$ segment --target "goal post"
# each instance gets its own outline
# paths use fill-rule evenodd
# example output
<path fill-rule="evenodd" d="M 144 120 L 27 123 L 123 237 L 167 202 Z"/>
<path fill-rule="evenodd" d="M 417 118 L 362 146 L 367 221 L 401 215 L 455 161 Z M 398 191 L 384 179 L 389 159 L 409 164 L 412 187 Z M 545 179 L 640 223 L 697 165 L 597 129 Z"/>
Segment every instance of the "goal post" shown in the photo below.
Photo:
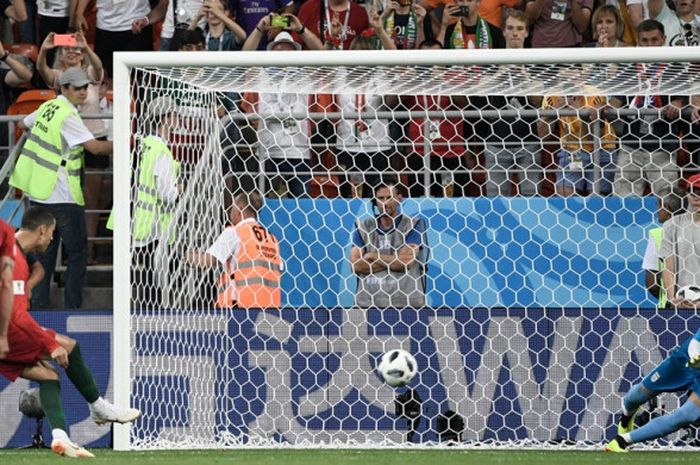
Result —
<path fill-rule="evenodd" d="M 428 185 L 452 180 L 464 167 L 429 170 L 429 137 L 422 139 L 423 167 L 395 169 L 397 176 L 414 176 L 428 198 L 404 198 L 400 211 L 425 220 L 426 307 L 376 310 L 355 307 L 356 279 L 348 260 L 357 220 L 376 214 L 367 199 L 294 197 L 288 180 L 281 187 L 291 198 L 268 194 L 259 221 L 278 237 L 284 262 L 281 310 L 219 310 L 201 295 L 207 281 L 186 265 L 187 252 L 207 249 L 224 229 L 229 186 L 220 171 L 227 144 L 243 146 L 259 163 L 247 174 L 264 194 L 272 192 L 260 128 L 266 119 L 294 124 L 291 146 L 295 149 L 300 122 L 383 119 L 409 132 L 412 118 L 422 118 L 415 131 L 427 131 L 432 120 L 512 121 L 587 116 L 593 109 L 556 106 L 519 109 L 384 107 L 353 111 L 339 105 L 300 109 L 309 95 L 445 96 L 450 103 L 463 96 L 632 96 L 640 94 L 637 64 L 665 63 L 659 77 L 644 90 L 665 96 L 700 95 L 699 47 L 660 48 L 378 51 L 114 53 L 114 315 L 112 347 L 115 404 L 139 406 L 145 415 L 134 425 L 114 425 L 114 449 L 241 447 L 404 447 L 409 423 L 404 409 L 394 407 L 397 392 L 382 384 L 374 369 L 382 352 L 398 347 L 414 353 L 420 370 L 412 386 L 422 398 L 416 444 L 442 445 L 451 412 L 464 421 L 458 435 L 466 446 L 509 444 L 522 448 L 566 444 L 597 446 L 608 434 L 622 394 L 700 325 L 696 315 L 657 311 L 636 278 L 650 227 L 656 224 L 653 198 L 547 197 L 431 198 Z M 178 157 L 192 158 L 166 233 L 176 238 L 161 241 L 154 254 L 166 260 L 152 284 L 133 272 L 132 260 L 138 253 L 132 231 L 140 142 L 154 130 L 147 104 L 174 91 L 188 103 L 177 102 L 179 117 L 173 149 Z M 236 124 L 258 126 L 255 140 L 227 139 L 219 114 Z M 256 106 L 244 94 L 293 95 L 286 107 Z M 372 169 L 352 166 L 319 173 L 328 178 L 372 175 Z M 335 134 L 314 140 L 310 135 L 304 149 L 320 143 L 331 154 L 339 147 Z M 659 110 L 607 109 L 620 122 L 625 115 L 642 114 L 659 118 Z M 595 154 L 606 142 L 597 123 L 587 136 Z M 248 113 L 229 106 L 234 94 L 250 107 Z M 284 165 L 276 175 L 299 176 L 295 168 Z M 507 77 L 525 67 L 528 71 L 515 81 Z M 664 399 L 667 410 L 677 402 L 673 395 Z M 406 153 L 409 142 L 390 144 Z M 595 180 L 602 178 L 600 163 L 595 162 Z M 541 182 L 555 182 L 545 169 Z"/>

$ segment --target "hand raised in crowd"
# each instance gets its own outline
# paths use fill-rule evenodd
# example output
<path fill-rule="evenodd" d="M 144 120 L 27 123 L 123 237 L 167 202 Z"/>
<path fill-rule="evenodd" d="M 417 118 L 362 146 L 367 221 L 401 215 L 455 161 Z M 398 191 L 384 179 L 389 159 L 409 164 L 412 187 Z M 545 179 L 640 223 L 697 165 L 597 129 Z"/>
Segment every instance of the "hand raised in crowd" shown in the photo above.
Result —
<path fill-rule="evenodd" d="M 219 18 L 223 18 L 227 16 L 222 3 L 218 0 L 205 0 L 204 5 L 203 3 L 203 8 L 206 8 L 206 12 L 210 12 Z"/>
<path fill-rule="evenodd" d="M 374 8 L 368 13 L 369 23 L 370 27 L 371 27 L 376 31 L 382 30 L 383 28 L 383 22 L 381 17 L 375 9 Z"/>
<path fill-rule="evenodd" d="M 397 11 L 400 9 L 400 5 L 398 1 L 392 0 L 389 4 L 384 10 L 382 14 L 382 19 L 386 18 L 387 17 L 392 13 Z"/>
<path fill-rule="evenodd" d="M 83 14 L 76 13 L 76 15 L 74 21 L 74 26 L 77 31 L 83 31 L 81 32 L 87 31 L 89 27 L 88 23 L 86 19 Z"/>
<path fill-rule="evenodd" d="M 419 24 L 424 23 L 423 22 L 427 15 L 427 10 L 419 4 L 415 3 L 417 4 L 412 5 L 416 15 L 416 19 L 418 23 Z"/>
<path fill-rule="evenodd" d="M 50 32 L 46 37 L 42 43 L 41 46 L 42 49 L 50 50 L 55 48 L 54 40 L 55 32 Z"/>
<path fill-rule="evenodd" d="M 671 104 L 665 106 L 663 110 L 663 112 L 666 116 L 669 119 L 674 120 L 679 118 L 680 116 L 681 108 L 677 106 L 674 102 L 669 103 Z"/>
<path fill-rule="evenodd" d="M 143 29 L 149 25 L 151 21 L 145 15 L 144 17 L 138 18 L 132 21 L 132 28 L 131 26 L 132 33 L 137 34 L 141 33 Z"/>
<path fill-rule="evenodd" d="M 78 32 L 74 34 L 76 41 L 76 46 L 84 50 L 88 48 L 89 47 L 86 39 L 83 33 L 82 32 Z"/>
<path fill-rule="evenodd" d="M 458 22 L 460 18 L 457 14 L 460 10 L 460 6 L 455 4 L 449 4 L 444 7 L 442 17 L 442 25 L 447 26 L 454 24 Z"/>
<path fill-rule="evenodd" d="M 260 31 L 261 32 L 265 32 L 270 30 L 271 25 L 271 21 L 272 15 L 267 15 L 262 17 L 256 26 L 256 29 Z"/>
<path fill-rule="evenodd" d="M 303 24 L 301 22 L 298 17 L 292 14 L 286 14 L 285 17 L 288 18 L 288 24 L 289 24 L 286 30 L 294 32 L 297 32 L 303 28 Z"/>
<path fill-rule="evenodd" d="M 340 21 L 339 16 L 337 12 L 334 12 L 331 21 L 330 30 L 330 34 L 334 37 L 339 37 L 343 27 L 341 22 Z"/>

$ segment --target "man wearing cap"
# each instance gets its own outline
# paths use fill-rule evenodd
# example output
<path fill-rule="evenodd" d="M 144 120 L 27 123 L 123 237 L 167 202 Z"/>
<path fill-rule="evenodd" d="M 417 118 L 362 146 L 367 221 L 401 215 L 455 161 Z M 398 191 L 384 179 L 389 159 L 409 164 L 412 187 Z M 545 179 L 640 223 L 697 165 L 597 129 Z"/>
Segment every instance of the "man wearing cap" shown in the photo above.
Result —
<path fill-rule="evenodd" d="M 173 242 L 175 231 L 171 228 L 172 216 L 178 197 L 178 175 L 181 164 L 174 159 L 172 152 L 167 145 L 172 129 L 178 126 L 177 104 L 171 97 L 163 96 L 151 101 L 146 111 L 147 122 L 150 126 L 150 134 L 141 140 L 137 183 L 132 228 L 132 235 L 134 246 L 134 259 L 139 263 L 134 268 L 134 273 L 142 275 L 131 278 L 145 291 L 135 298 L 136 308 L 148 307 L 153 308 L 161 305 L 162 301 L 156 278 L 158 271 L 155 258 L 156 249 L 161 241 Z"/>
<path fill-rule="evenodd" d="M 664 260 L 663 281 L 669 303 L 678 308 L 691 308 L 700 309 L 700 301 L 691 301 L 684 297 L 677 294 L 679 290 L 688 286 L 700 286 L 700 173 L 690 177 L 687 182 L 688 188 L 688 213 L 676 215 L 663 224 L 663 238 L 659 255 Z"/>
<path fill-rule="evenodd" d="M 61 95 L 43 104 L 20 123 L 21 127 L 30 130 L 10 180 L 10 185 L 24 191 L 32 204 L 39 204 L 49 210 L 56 219 L 54 239 L 46 252 L 37 257 L 45 271 L 44 279 L 33 289 L 32 302 L 34 307 L 48 307 L 50 286 L 61 238 L 67 256 L 66 265 L 64 303 L 65 308 L 80 308 L 87 264 L 87 237 L 84 210 L 84 200 L 80 177 L 84 163 L 83 148 L 96 155 L 111 155 L 113 142 L 96 140 L 80 118 L 77 108 L 85 101 L 90 81 L 85 71 L 79 68 L 71 68 L 63 72 L 59 80 Z"/>

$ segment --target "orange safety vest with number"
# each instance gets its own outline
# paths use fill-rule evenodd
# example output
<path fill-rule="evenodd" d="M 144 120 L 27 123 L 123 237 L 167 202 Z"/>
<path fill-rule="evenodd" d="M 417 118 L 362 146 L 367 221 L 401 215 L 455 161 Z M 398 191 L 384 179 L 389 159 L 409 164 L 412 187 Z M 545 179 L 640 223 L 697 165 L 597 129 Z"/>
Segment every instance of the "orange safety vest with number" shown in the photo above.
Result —
<path fill-rule="evenodd" d="M 276 237 L 257 222 L 244 222 L 234 227 L 240 241 L 239 249 L 235 258 L 236 268 L 233 276 L 226 272 L 218 280 L 217 287 L 219 291 L 216 304 L 217 308 L 231 308 L 236 307 L 245 309 L 252 308 L 279 308 L 281 304 L 281 260 L 278 241 Z M 235 289 L 235 300 L 233 290 Z"/>

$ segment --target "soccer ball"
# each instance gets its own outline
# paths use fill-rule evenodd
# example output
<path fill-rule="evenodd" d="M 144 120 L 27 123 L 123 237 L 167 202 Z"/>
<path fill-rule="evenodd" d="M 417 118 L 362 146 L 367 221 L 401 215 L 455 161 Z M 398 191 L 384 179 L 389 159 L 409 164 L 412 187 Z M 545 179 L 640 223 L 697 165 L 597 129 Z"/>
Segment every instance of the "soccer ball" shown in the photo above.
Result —
<path fill-rule="evenodd" d="M 678 292 L 677 297 L 685 299 L 692 302 L 696 301 L 700 301 L 700 287 L 691 285 L 687 286 L 683 286 Z"/>
<path fill-rule="evenodd" d="M 410 383 L 417 373 L 417 364 L 415 358 L 407 351 L 399 349 L 395 349 L 387 352 L 383 355 L 378 366 L 378 370 L 385 382 L 393 387 L 399 387 L 404 386 Z"/>

